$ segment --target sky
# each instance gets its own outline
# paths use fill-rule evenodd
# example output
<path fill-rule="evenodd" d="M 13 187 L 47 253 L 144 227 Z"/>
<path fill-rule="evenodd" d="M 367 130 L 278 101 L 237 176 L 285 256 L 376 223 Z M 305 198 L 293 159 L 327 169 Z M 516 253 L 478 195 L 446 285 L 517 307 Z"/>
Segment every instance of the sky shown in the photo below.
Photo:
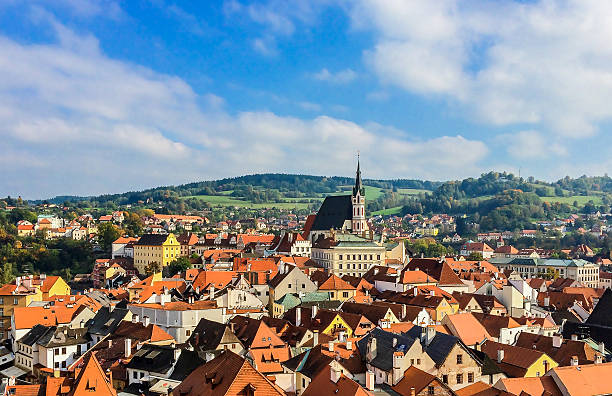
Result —
<path fill-rule="evenodd" d="M 363 178 L 406 178 L 446 180 L 477 176 L 490 170 L 507 171 L 550 181 L 567 176 L 604 175 L 612 165 L 609 149 L 612 139 L 612 3 L 598 0 L 408 0 L 216 0 L 195 2 L 172 0 L 1 0 L 0 5 L 0 194 L 35 199 L 64 195 L 94 195 L 266 172 L 354 176 L 356 156 L 360 151 Z"/>

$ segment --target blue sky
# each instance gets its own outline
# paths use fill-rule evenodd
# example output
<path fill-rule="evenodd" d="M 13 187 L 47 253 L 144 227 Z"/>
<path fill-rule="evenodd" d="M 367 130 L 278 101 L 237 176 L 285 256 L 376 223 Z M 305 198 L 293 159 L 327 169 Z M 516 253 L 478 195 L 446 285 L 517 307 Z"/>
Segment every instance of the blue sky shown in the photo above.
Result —
<path fill-rule="evenodd" d="M 496 1 L 303 0 L 299 2 L 234 0 L 201 2 L 158 0 L 108 1 L 101 0 L 7 1 L 0 3 L 0 166 L 0 194 L 38 198 L 69 194 L 99 194 L 263 172 L 353 175 L 356 151 L 361 151 L 364 177 L 444 180 L 474 176 L 490 170 L 507 170 L 548 180 L 569 176 L 604 174 L 612 164 L 609 156 L 612 85 L 612 5 L 596 0 Z"/>

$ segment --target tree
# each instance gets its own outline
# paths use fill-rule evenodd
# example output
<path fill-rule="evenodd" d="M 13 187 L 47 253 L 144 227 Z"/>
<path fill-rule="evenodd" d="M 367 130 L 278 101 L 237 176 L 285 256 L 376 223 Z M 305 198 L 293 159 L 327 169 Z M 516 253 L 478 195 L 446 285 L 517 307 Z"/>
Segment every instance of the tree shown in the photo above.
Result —
<path fill-rule="evenodd" d="M 110 251 L 111 246 L 114 241 L 119 238 L 121 234 L 119 230 L 112 223 L 108 222 L 109 223 L 102 223 L 98 225 L 98 237 L 103 249 L 107 251 Z"/>
<path fill-rule="evenodd" d="M 2 284 L 6 284 L 14 282 L 15 276 L 12 264 L 7 262 L 2 266 L 2 270 L 0 272 L 0 281 Z"/>
<path fill-rule="evenodd" d="M 472 252 L 467 258 L 467 260 L 472 261 L 483 261 L 484 258 L 480 252 Z"/>
<path fill-rule="evenodd" d="M 147 275 L 151 275 L 155 273 L 160 272 L 161 268 L 160 264 L 157 262 L 150 262 L 145 268 L 145 272 Z"/>
<path fill-rule="evenodd" d="M 190 261 L 187 257 L 180 257 L 169 263 L 169 264 L 166 268 L 169 277 L 171 277 L 188 269 L 192 267 L 192 265 Z"/>

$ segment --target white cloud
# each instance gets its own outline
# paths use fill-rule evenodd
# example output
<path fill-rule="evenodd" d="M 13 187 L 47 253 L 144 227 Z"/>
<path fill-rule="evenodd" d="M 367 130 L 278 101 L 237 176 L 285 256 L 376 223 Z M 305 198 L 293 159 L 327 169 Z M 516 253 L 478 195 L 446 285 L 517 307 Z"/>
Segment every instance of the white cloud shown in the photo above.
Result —
<path fill-rule="evenodd" d="M 357 73 L 349 68 L 335 72 L 330 72 L 327 68 L 323 68 L 323 69 L 316 73 L 312 75 L 315 80 L 324 81 L 329 82 L 335 84 L 345 84 L 349 83 L 353 81 L 357 78 Z"/>
<path fill-rule="evenodd" d="M 374 47 L 364 53 L 365 60 L 383 83 L 395 85 L 411 92 L 453 100 L 462 105 L 479 119 L 495 125 L 532 124 L 567 137 L 582 137 L 594 134 L 599 124 L 612 118 L 612 108 L 608 105 L 612 92 L 612 73 L 608 67 L 612 62 L 612 25 L 609 17 L 612 13 L 612 3 L 595 0 L 544 0 L 525 2 L 477 0 L 473 2 L 416 0 L 412 1 L 388 0 L 355 0 L 350 12 L 355 28 L 373 30 L 376 42 Z"/>
<path fill-rule="evenodd" d="M 524 130 L 516 133 L 500 135 L 497 140 L 501 142 L 510 155 L 518 159 L 545 159 L 554 156 L 566 156 L 568 152 L 567 148 L 560 143 L 553 140 L 550 136 L 546 136 L 539 132 L 534 130 Z"/>
<path fill-rule="evenodd" d="M 181 79 L 132 64 L 112 59 L 102 53 L 94 36 L 79 37 L 61 25 L 54 23 L 60 40 L 57 44 L 22 44 L 0 36 L 0 139 L 4 140 L 0 148 L 4 176 L 0 188 L 0 194 L 21 194 L 35 199 L 60 194 L 86 194 L 118 191 L 259 172 L 295 172 L 333 175 L 353 173 L 355 151 L 361 150 L 364 164 L 364 175 L 368 177 L 425 177 L 442 179 L 465 176 L 480 171 L 479 163 L 488 153 L 483 142 L 452 136 L 423 140 L 410 140 L 405 135 L 381 133 L 382 128 L 324 116 L 306 120 L 263 112 L 246 112 L 231 114 L 224 109 L 224 99 L 212 94 L 199 95 Z"/>

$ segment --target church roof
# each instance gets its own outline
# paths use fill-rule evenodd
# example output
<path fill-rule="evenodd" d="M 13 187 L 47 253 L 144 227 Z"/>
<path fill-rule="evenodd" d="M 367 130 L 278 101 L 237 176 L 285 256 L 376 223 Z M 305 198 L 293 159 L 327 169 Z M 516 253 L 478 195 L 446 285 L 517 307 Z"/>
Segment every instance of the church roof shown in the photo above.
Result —
<path fill-rule="evenodd" d="M 340 195 L 336 196 L 330 196 L 326 197 L 317 214 L 310 231 L 317 231 L 335 229 L 342 229 L 343 225 L 346 220 L 352 220 L 352 195 Z"/>

